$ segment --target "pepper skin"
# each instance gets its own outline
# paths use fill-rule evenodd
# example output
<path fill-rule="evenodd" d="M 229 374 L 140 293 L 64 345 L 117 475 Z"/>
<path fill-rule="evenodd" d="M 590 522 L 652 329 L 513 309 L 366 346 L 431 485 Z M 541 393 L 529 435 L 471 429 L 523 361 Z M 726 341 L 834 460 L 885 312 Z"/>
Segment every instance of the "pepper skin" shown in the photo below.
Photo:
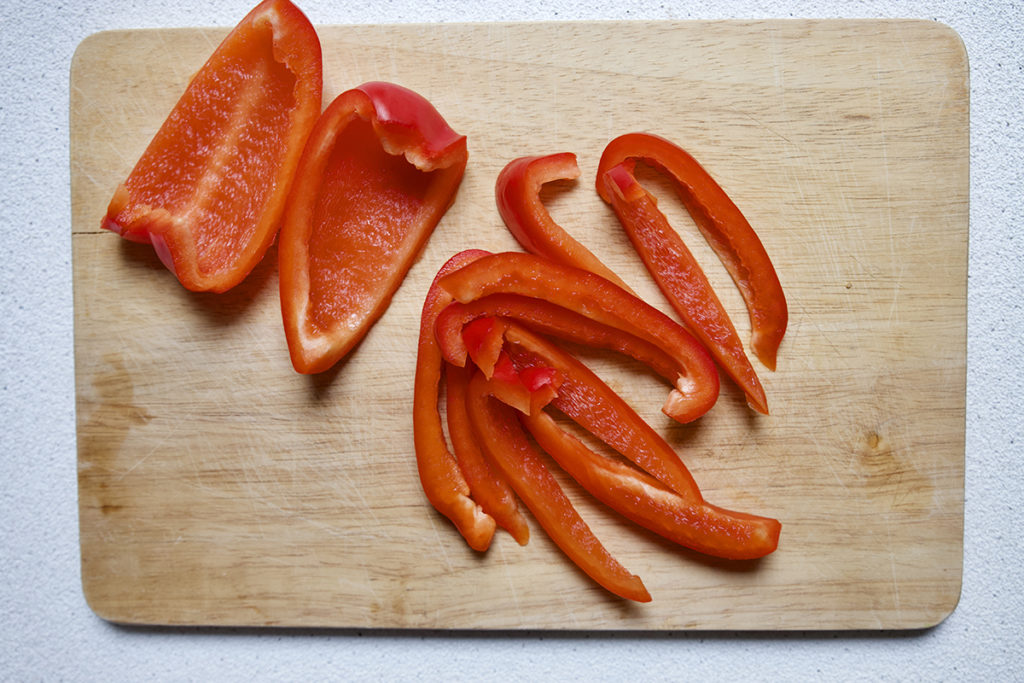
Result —
<path fill-rule="evenodd" d="M 675 359 L 681 369 L 662 411 L 683 424 L 697 419 L 714 405 L 720 389 L 717 368 L 705 349 L 677 323 L 646 303 L 600 276 L 572 267 L 560 265 L 533 255 L 509 252 L 484 257 L 442 278 L 439 284 L 459 302 L 465 304 L 492 294 L 505 293 L 543 299 L 596 321 L 640 338 L 660 348 Z"/>
<path fill-rule="evenodd" d="M 454 199 L 467 161 L 466 137 L 456 134 L 427 100 L 400 85 L 371 82 L 340 94 L 322 114 L 308 140 L 286 208 L 279 246 L 281 306 L 292 366 L 301 374 L 323 372 L 345 355 L 382 315 L 418 253 Z"/>
<path fill-rule="evenodd" d="M 712 556 L 736 560 L 757 559 L 777 549 L 781 526 L 777 520 L 726 510 L 701 501 L 687 501 L 657 480 L 629 465 L 597 454 L 574 436 L 566 432 L 545 411 L 534 415 L 520 415 L 520 420 L 538 443 L 562 468 L 597 499 L 637 524 L 682 546 Z"/>
<path fill-rule="evenodd" d="M 742 213 L 724 191 L 693 157 L 673 143 L 658 136 L 642 133 L 630 133 L 616 138 L 609 143 L 602 154 L 597 174 L 597 191 L 605 202 L 612 203 L 611 190 L 603 178 L 610 169 L 624 163 L 631 174 L 637 160 L 641 160 L 663 171 L 674 180 L 680 199 L 709 243 L 725 266 L 744 299 L 751 320 L 753 349 L 763 364 L 771 370 L 775 369 L 778 348 L 785 333 L 788 319 L 786 300 L 774 268 L 760 240 Z"/>
<path fill-rule="evenodd" d="M 539 198 L 543 184 L 559 180 L 575 180 L 580 174 L 575 154 L 559 153 L 550 155 L 518 158 L 506 165 L 496 180 L 496 201 L 500 214 L 509 230 L 519 243 L 528 251 L 556 262 L 590 271 L 602 276 L 630 292 L 628 285 L 586 248 L 571 236 L 553 220 Z"/>
<path fill-rule="evenodd" d="M 708 349 L 725 372 L 743 389 L 752 408 L 764 414 L 769 412 L 763 388 L 744 351 L 743 346 L 732 323 L 701 268 L 676 231 L 672 229 L 663 213 L 657 208 L 656 201 L 637 181 L 625 163 L 609 169 L 602 177 L 609 201 L 636 250 L 659 287 L 687 327 Z"/>
<path fill-rule="evenodd" d="M 467 408 L 481 446 L 502 471 L 517 494 L 555 544 L 581 569 L 604 588 L 621 597 L 640 602 L 649 602 L 651 597 L 639 577 L 630 573 L 609 554 L 574 507 L 527 438 L 513 411 L 489 395 L 486 377 L 477 371 L 470 382 L 467 398 Z"/>
<path fill-rule="evenodd" d="M 495 520 L 478 506 L 471 496 L 471 490 L 455 457 L 448 448 L 439 411 L 439 385 L 442 373 L 443 360 L 434 335 L 434 327 L 437 314 L 452 301 L 451 296 L 437 285 L 438 279 L 477 258 L 487 255 L 487 252 L 467 250 L 455 255 L 441 267 L 426 296 L 422 311 L 414 383 L 413 412 L 413 427 L 416 458 L 421 484 L 428 499 L 434 508 L 451 520 L 473 550 L 484 551 L 489 547 L 496 527 Z"/>
<path fill-rule="evenodd" d="M 446 409 L 449 435 L 459 466 L 469 486 L 472 497 L 486 513 L 493 517 L 497 524 L 509 532 L 520 545 L 526 545 L 529 540 L 529 527 L 519 508 L 514 494 L 508 483 L 497 468 L 489 463 L 478 445 L 466 407 L 466 398 L 471 368 L 459 368 L 447 364 L 444 373 L 446 384 Z"/>
<path fill-rule="evenodd" d="M 305 15 L 287 0 L 266 0 L 254 8 L 228 35 L 194 77 L 124 183 L 117 188 L 101 226 L 129 240 L 151 244 L 162 262 L 188 290 L 222 292 L 240 283 L 259 262 L 276 235 L 287 195 L 306 139 L 320 113 L 322 97 L 321 43 Z"/>

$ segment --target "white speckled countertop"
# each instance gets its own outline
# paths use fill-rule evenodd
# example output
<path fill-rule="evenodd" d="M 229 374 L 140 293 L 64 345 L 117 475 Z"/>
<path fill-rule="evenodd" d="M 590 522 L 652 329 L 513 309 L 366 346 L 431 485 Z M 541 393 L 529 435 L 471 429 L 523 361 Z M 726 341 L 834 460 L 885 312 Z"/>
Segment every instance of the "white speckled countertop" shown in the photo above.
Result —
<path fill-rule="evenodd" d="M 420 679 L 753 680 L 1011 680 L 1024 672 L 1024 556 L 1018 530 L 1024 526 L 1024 434 L 1021 427 L 1024 315 L 1021 275 L 1024 271 L 1024 141 L 1022 107 L 1024 100 L 1024 4 L 1002 0 L 984 3 L 862 0 L 855 2 L 744 0 L 656 4 L 596 2 L 583 6 L 559 0 L 513 4 L 482 0 L 448 3 L 399 1 L 358 5 L 306 0 L 298 3 L 315 24 L 612 19 L 706 19 L 800 17 L 907 17 L 938 20 L 954 28 L 965 41 L 971 68 L 971 160 L 966 487 L 963 590 L 959 606 L 943 624 L 923 632 L 740 634 L 726 633 L 608 634 L 382 632 L 123 628 L 101 621 L 86 605 L 80 586 L 76 486 L 68 145 L 69 66 L 74 49 L 86 35 L 105 29 L 235 24 L 250 4 L 98 0 L 90 3 L 5 4 L 0 10 L 0 148 L 4 182 L 0 184 L 0 469 L 0 672 L 8 680 L 253 680 L 416 680 Z"/>

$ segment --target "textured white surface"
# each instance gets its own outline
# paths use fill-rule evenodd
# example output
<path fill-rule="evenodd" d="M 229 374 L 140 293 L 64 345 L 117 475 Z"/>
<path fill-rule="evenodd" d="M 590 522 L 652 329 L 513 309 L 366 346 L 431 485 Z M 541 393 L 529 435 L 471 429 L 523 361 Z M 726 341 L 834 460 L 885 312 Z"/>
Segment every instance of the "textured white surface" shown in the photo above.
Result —
<path fill-rule="evenodd" d="M 3 3 L 0 7 L 0 169 L 0 444 L 0 676 L 12 679 L 303 680 L 322 677 L 356 680 L 448 678 L 494 680 L 533 678 L 604 680 L 649 679 L 775 680 L 882 679 L 1018 680 L 1024 668 L 1024 594 L 1022 422 L 1024 356 L 1020 339 L 1024 329 L 1021 276 L 1024 271 L 1024 206 L 1022 108 L 1024 101 L 1024 4 L 1018 2 L 773 2 L 769 0 L 685 3 L 673 0 L 653 5 L 602 0 L 583 7 L 564 2 L 499 3 L 495 0 L 356 3 L 300 0 L 299 4 L 315 24 L 407 22 L 609 19 L 703 19 L 793 17 L 910 17 L 939 20 L 955 29 L 965 42 L 971 65 L 971 205 L 964 589 L 958 609 L 940 626 L 923 632 L 879 633 L 602 635 L 267 631 L 120 628 L 96 618 L 85 603 L 80 590 L 76 491 L 68 147 L 68 85 L 70 58 L 81 39 L 101 29 L 234 24 L 250 8 L 247 2 L 96 1 L 89 3 Z"/>

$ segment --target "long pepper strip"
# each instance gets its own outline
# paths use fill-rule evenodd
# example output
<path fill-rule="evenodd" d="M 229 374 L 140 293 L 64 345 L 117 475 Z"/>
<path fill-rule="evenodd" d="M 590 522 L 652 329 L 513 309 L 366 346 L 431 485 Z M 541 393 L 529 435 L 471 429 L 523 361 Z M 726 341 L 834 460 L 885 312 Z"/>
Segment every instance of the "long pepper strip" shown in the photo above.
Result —
<path fill-rule="evenodd" d="M 675 181 L 679 197 L 712 248 L 725 266 L 745 301 L 752 325 L 752 346 L 759 359 L 770 369 L 775 370 L 777 352 L 787 327 L 788 315 L 785 297 L 773 265 L 761 241 L 742 213 L 725 192 L 702 166 L 688 153 L 673 143 L 659 136 L 642 133 L 629 133 L 611 141 L 602 154 L 597 174 L 597 191 L 606 202 L 611 202 L 610 190 L 603 181 L 604 173 L 625 161 L 629 170 L 640 160 L 665 172 Z"/>
<path fill-rule="evenodd" d="M 549 414 L 542 412 L 535 415 L 520 415 L 520 419 L 541 447 L 582 486 L 599 500 L 635 523 L 680 545 L 711 556 L 737 560 L 756 559 L 771 553 L 777 548 L 781 526 L 777 520 L 723 509 L 704 502 L 687 501 L 657 480 L 629 465 L 597 454 L 577 438 L 562 429 Z"/>
<path fill-rule="evenodd" d="M 534 255 L 508 252 L 484 257 L 442 278 L 440 285 L 461 303 L 465 304 L 491 294 L 508 293 L 543 299 L 594 320 L 639 337 L 657 346 L 673 357 L 685 371 L 680 373 L 662 410 L 672 418 L 684 423 L 697 419 L 713 406 L 718 396 L 719 384 L 717 368 L 703 346 L 679 325 L 656 309 L 600 276 L 573 267 L 563 266 Z"/>
<path fill-rule="evenodd" d="M 520 545 L 526 545 L 529 540 L 529 527 L 518 507 L 514 493 L 500 471 L 488 463 L 476 440 L 466 407 L 466 398 L 471 368 L 461 368 L 449 365 L 445 369 L 447 419 L 449 436 L 461 471 L 465 477 L 473 498 L 482 509 L 493 517 L 497 524 L 509 532 Z"/>
<path fill-rule="evenodd" d="M 602 177 L 607 197 L 625 231 L 648 270 L 671 305 L 689 329 L 705 346 L 729 376 L 743 389 L 752 408 L 764 414 L 769 412 L 763 388 L 747 357 L 735 328 L 704 273 L 690 251 L 659 209 L 653 196 L 638 183 L 626 164 L 620 164 L 609 169 Z"/>
<path fill-rule="evenodd" d="M 439 278 L 488 253 L 480 251 L 463 251 L 454 256 L 442 266 L 427 293 L 422 311 L 414 384 L 413 413 L 414 441 L 419 476 L 426 496 L 435 509 L 449 518 L 474 550 L 482 551 L 488 548 L 496 527 L 495 520 L 481 509 L 471 497 L 471 490 L 454 456 L 448 448 L 439 411 L 439 384 L 442 372 L 443 360 L 434 336 L 434 324 L 438 313 L 452 301 L 451 296 L 437 285 Z"/>
<path fill-rule="evenodd" d="M 604 588 L 621 597 L 640 602 L 649 602 L 651 597 L 639 577 L 629 572 L 609 554 L 574 507 L 527 438 L 513 411 L 489 395 L 486 378 L 478 371 L 470 381 L 467 404 L 469 413 L 482 447 L 499 466 L 517 494 L 555 544 L 581 569 Z"/>
<path fill-rule="evenodd" d="M 575 153 L 558 153 L 550 155 L 518 158 L 507 164 L 497 178 L 495 192 L 499 212 L 510 232 L 527 251 L 560 263 L 577 267 L 600 275 L 631 292 L 629 286 L 591 252 L 554 221 L 541 201 L 540 192 L 544 184 L 559 180 L 575 180 L 580 174 Z"/>

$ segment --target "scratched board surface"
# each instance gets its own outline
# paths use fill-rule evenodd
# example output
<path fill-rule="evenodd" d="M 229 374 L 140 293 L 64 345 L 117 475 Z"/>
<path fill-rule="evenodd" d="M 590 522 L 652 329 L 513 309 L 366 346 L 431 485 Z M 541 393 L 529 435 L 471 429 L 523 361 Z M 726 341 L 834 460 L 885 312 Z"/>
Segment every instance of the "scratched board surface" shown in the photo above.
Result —
<path fill-rule="evenodd" d="M 82 42 L 72 66 L 71 147 L 80 527 L 83 589 L 93 610 L 108 620 L 133 623 L 487 629 L 742 629 L 909 628 L 933 625 L 953 610 L 959 595 L 962 560 L 965 389 L 968 150 L 967 63 L 959 38 L 944 26 L 914 20 L 512 24 L 322 27 L 326 100 L 364 80 L 395 80 L 424 94 L 469 141 L 471 160 L 457 200 L 400 288 L 388 312 L 345 362 L 319 377 L 298 376 L 290 367 L 280 319 L 274 249 L 243 284 L 222 296 L 191 294 L 180 287 L 149 249 L 97 229 L 105 207 L 184 87 L 227 30 L 189 29 L 100 33 Z M 525 548 L 500 532 L 487 553 L 473 553 L 421 493 L 413 452 L 410 411 L 419 308 L 438 265 L 461 248 L 517 249 L 494 208 L 493 184 L 500 167 L 516 156 L 572 151 L 578 154 L 583 178 L 544 189 L 551 214 L 654 305 L 666 306 L 592 182 L 601 150 L 614 135 L 637 130 L 656 132 L 682 144 L 717 178 L 755 226 L 776 264 L 790 304 L 790 325 L 774 374 L 753 361 L 767 390 L 772 416 L 753 415 L 729 382 L 712 412 L 690 427 L 673 424 L 658 412 L 667 388 L 623 359 L 595 352 L 584 358 L 679 451 L 710 502 L 782 520 L 780 549 L 760 562 L 728 563 L 683 550 L 614 516 L 562 476 L 564 487 L 608 549 L 649 587 L 652 604 L 627 604 L 601 590 L 562 556 L 535 523 Z M 750 327 L 739 295 L 665 183 L 652 173 L 641 176 L 701 261 L 746 341 Z"/>

